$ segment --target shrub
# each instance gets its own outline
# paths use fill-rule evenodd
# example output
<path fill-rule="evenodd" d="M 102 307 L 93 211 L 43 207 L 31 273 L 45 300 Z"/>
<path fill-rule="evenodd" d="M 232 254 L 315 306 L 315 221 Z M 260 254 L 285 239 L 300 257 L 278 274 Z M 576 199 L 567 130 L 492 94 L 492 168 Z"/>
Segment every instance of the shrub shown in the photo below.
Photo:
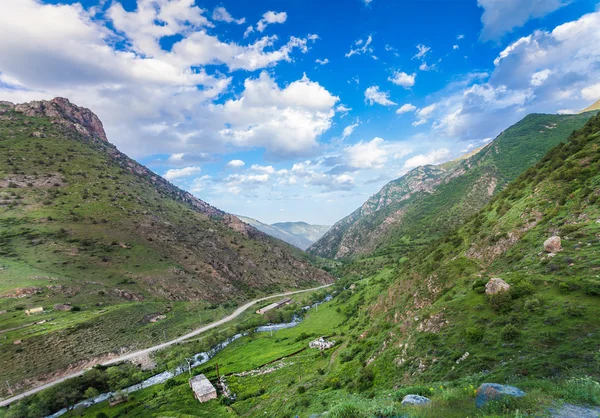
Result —
<path fill-rule="evenodd" d="M 395 392 L 393 396 L 395 401 L 401 401 L 405 396 L 410 394 L 414 394 L 422 396 L 431 396 L 433 392 L 431 388 L 424 386 L 412 386 L 408 387 L 402 388 Z"/>
<path fill-rule="evenodd" d="M 600 296 L 600 281 L 596 280 L 586 280 L 583 285 L 583 290 L 586 294 L 594 296 Z"/>
<path fill-rule="evenodd" d="M 564 307 L 565 311 L 569 316 L 574 317 L 580 317 L 584 316 L 585 312 L 585 308 L 582 306 L 576 305 L 569 303 L 565 303 Z"/>
<path fill-rule="evenodd" d="M 499 292 L 499 293 L 488 295 L 488 300 L 493 310 L 500 313 L 505 313 L 510 311 L 512 304 L 512 297 L 509 292 Z"/>
<path fill-rule="evenodd" d="M 511 324 L 508 324 L 503 328 L 501 332 L 501 336 L 504 341 L 513 341 L 517 339 L 520 335 L 520 333 L 517 327 Z"/>
<path fill-rule="evenodd" d="M 465 334 L 466 340 L 470 343 L 476 343 L 482 340 L 484 335 L 484 329 L 480 327 L 467 327 L 465 331 L 466 336 Z"/>
<path fill-rule="evenodd" d="M 568 400 L 578 402 L 596 405 L 600 405 L 600 383 L 589 376 L 578 378 L 573 378 L 566 381 L 564 388 L 564 395 Z"/>
<path fill-rule="evenodd" d="M 513 285 L 510 290 L 510 293 L 513 299 L 516 299 L 525 296 L 533 294 L 535 291 L 535 287 L 532 283 L 527 280 L 521 280 Z"/>
<path fill-rule="evenodd" d="M 537 313 L 542 311 L 542 304 L 539 299 L 535 298 L 530 298 L 526 300 L 525 299 L 524 308 L 527 310 L 531 312 Z"/>

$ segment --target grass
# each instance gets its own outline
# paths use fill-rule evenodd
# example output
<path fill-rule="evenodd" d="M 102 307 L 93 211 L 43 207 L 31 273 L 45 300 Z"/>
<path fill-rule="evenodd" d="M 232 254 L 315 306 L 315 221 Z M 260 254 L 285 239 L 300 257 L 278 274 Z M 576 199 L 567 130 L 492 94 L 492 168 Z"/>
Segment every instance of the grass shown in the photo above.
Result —
<path fill-rule="evenodd" d="M 9 381 L 17 392 L 48 375 L 85 360 L 124 350 L 149 346 L 174 337 L 225 315 L 247 300 L 300 287 L 310 287 L 331 279 L 321 270 L 307 264 L 308 257 L 298 250 L 258 233 L 240 233 L 231 228 L 225 214 L 207 206 L 201 208 L 183 192 L 118 152 L 112 145 L 81 136 L 43 118 L 31 118 L 12 111 L 0 121 L 0 276 L 0 313 L 0 331 L 42 320 L 48 322 L 0 335 L 0 379 Z M 34 318 L 24 315 L 24 309 L 41 306 L 47 311 L 64 302 L 80 308 L 78 312 L 47 312 Z M 164 314 L 167 318 L 154 324 L 146 321 L 150 314 Z M 33 288 L 28 296 L 12 297 L 27 288 Z M 0 396 L 9 395 L 4 384 L 0 389 Z M 41 132 L 43 137 L 33 137 L 31 132 Z"/>

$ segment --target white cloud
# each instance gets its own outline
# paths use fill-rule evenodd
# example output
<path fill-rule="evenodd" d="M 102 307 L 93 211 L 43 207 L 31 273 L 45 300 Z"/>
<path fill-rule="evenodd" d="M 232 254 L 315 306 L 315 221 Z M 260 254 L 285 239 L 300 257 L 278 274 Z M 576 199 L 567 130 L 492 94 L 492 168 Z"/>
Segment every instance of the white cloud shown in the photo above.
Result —
<path fill-rule="evenodd" d="M 371 106 L 375 103 L 386 106 L 396 105 L 397 104 L 389 99 L 389 92 L 384 92 L 380 91 L 378 86 L 371 86 L 364 91 L 365 98 Z"/>
<path fill-rule="evenodd" d="M 265 71 L 256 79 L 247 79 L 244 84 L 245 88 L 243 95 L 238 99 L 230 99 L 222 105 L 214 105 L 215 110 L 222 114 L 229 127 L 220 131 L 220 136 L 232 144 L 243 147 L 266 147 L 271 155 L 286 155 L 306 153 L 317 146 L 317 137 L 331 127 L 331 120 L 335 114 L 334 107 L 339 98 L 332 95 L 316 82 L 311 81 L 305 76 L 282 89 L 277 84 Z"/>
<path fill-rule="evenodd" d="M 382 168 L 391 156 L 396 159 L 408 154 L 411 150 L 404 144 L 395 142 L 395 143 L 386 142 L 383 138 L 377 137 L 368 142 L 360 142 L 345 148 L 344 152 L 348 160 L 348 166 L 359 169 L 369 169 Z"/>
<path fill-rule="evenodd" d="M 424 60 L 420 65 L 419 68 L 422 71 L 429 71 L 435 68 L 437 64 L 428 65 Z"/>
<path fill-rule="evenodd" d="M 207 188 L 207 183 L 211 180 L 211 176 L 209 175 L 204 175 L 193 180 L 189 190 L 191 193 L 198 194 L 203 191 Z"/>
<path fill-rule="evenodd" d="M 459 45 L 455 45 L 457 44 L 453 45 L 453 50 L 458 50 L 459 49 Z"/>
<path fill-rule="evenodd" d="M 349 52 L 345 54 L 345 57 L 350 57 L 354 55 L 359 55 L 367 53 L 372 53 L 373 51 L 372 47 L 369 46 L 372 42 L 372 35 L 369 35 L 365 41 L 361 39 L 357 40 L 354 45 L 356 47 L 355 49 L 351 48 Z"/>
<path fill-rule="evenodd" d="M 570 0 L 529 0 L 524 2 L 520 0 L 477 0 L 478 6 L 484 9 L 481 19 L 483 26 L 481 37 L 484 40 L 498 40 L 505 34 L 512 31 L 514 28 L 523 26 L 528 20 L 542 17 L 570 3 Z"/>
<path fill-rule="evenodd" d="M 256 146 L 267 147 L 267 152 L 274 155 L 283 151 L 304 153 L 316 144 L 316 137 L 328 129 L 336 99 L 316 83 L 299 80 L 286 88 L 283 97 L 305 87 L 309 96 L 316 92 L 316 99 L 331 98 L 329 107 L 313 107 L 306 98 L 303 103 L 281 103 L 262 106 L 247 99 L 238 106 L 249 111 L 251 115 L 235 114 L 233 103 L 226 106 L 212 103 L 231 88 L 232 76 L 222 72 L 270 68 L 283 61 L 292 61 L 295 53 L 306 53 L 309 39 L 292 37 L 281 45 L 277 36 L 266 36 L 246 45 L 222 40 L 206 31 L 212 25 L 204 15 L 204 11 L 188 0 L 139 0 L 137 9 L 127 12 L 118 1 L 112 2 L 103 20 L 94 18 L 94 13 L 77 3 L 70 5 L 50 5 L 31 0 L 4 0 L 0 6 L 0 38 L 14 41 L 0 43 L 0 72 L 4 80 L 12 80 L 13 89 L 0 84 L 0 92 L 3 98 L 16 102 L 59 96 L 67 97 L 79 105 L 91 108 L 103 121 L 109 139 L 125 152 L 137 158 L 154 154 L 186 154 L 185 161 L 205 153 L 223 152 L 238 146 L 255 146 L 253 139 L 243 140 L 236 136 L 224 137 L 220 133 L 228 122 L 236 133 L 246 130 L 261 139 L 272 129 L 279 132 L 272 141 L 257 139 Z M 159 41 L 163 36 L 180 35 L 169 51 L 162 49 Z M 290 148 L 284 139 L 289 133 L 293 140 L 302 139 Z M 211 65 L 225 65 L 218 71 Z M 238 97 L 245 97 L 243 90 Z M 17 22 L 30 22 L 26 25 Z"/>
<path fill-rule="evenodd" d="M 464 37 L 464 34 L 461 34 L 457 35 L 456 39 L 459 40 L 464 39 L 465 35 Z"/>
<path fill-rule="evenodd" d="M 374 0 L 362 0 L 363 2 L 366 6 L 370 5 L 370 3 Z"/>
<path fill-rule="evenodd" d="M 326 58 L 322 60 L 320 59 L 316 59 L 315 62 L 321 65 L 325 65 L 329 63 L 329 62 L 328 58 Z"/>
<path fill-rule="evenodd" d="M 245 162 L 241 160 L 237 159 L 233 160 L 232 160 L 227 163 L 227 166 L 233 168 L 240 168 L 244 166 L 245 166 Z"/>
<path fill-rule="evenodd" d="M 411 169 L 420 166 L 436 164 L 443 162 L 448 159 L 450 155 L 450 151 L 446 148 L 432 150 L 425 154 L 420 154 L 410 158 L 406 161 L 404 165 L 404 169 Z"/>
<path fill-rule="evenodd" d="M 201 167 L 186 167 L 181 169 L 170 169 L 162 176 L 166 179 L 170 181 L 181 178 L 189 177 L 197 174 L 201 172 Z"/>
<path fill-rule="evenodd" d="M 431 49 L 431 48 L 426 46 L 422 44 L 420 44 L 416 46 L 416 47 L 418 51 L 413 57 L 413 59 L 423 59 Z"/>
<path fill-rule="evenodd" d="M 248 26 L 245 31 L 243 35 L 244 38 L 246 38 L 255 31 L 253 26 Z"/>
<path fill-rule="evenodd" d="M 353 123 L 355 124 L 348 125 L 348 126 L 344 128 L 342 135 L 342 140 L 343 140 L 349 137 L 354 131 L 356 127 L 358 127 L 359 124 L 357 123 Z"/>
<path fill-rule="evenodd" d="M 394 71 L 393 75 L 387 79 L 397 85 L 402 86 L 406 88 L 416 85 L 415 84 L 416 73 L 408 74 L 404 72 L 398 71 Z"/>
<path fill-rule="evenodd" d="M 212 19 L 215 21 L 222 21 L 228 23 L 235 23 L 240 25 L 246 22 L 246 18 L 234 19 L 228 11 L 224 7 L 220 6 L 215 8 L 212 15 Z"/>
<path fill-rule="evenodd" d="M 432 104 L 432 105 L 427 106 L 420 109 L 416 111 L 417 121 L 413 122 L 413 126 L 419 126 L 423 124 L 427 123 L 428 120 L 433 111 L 435 110 L 437 106 L 436 104 Z"/>
<path fill-rule="evenodd" d="M 277 23 L 282 24 L 287 20 L 287 12 L 281 12 L 267 11 L 263 16 L 261 20 L 257 23 L 256 28 L 259 32 L 263 32 L 268 25 Z"/>
<path fill-rule="evenodd" d="M 547 80 L 551 73 L 550 69 L 546 69 L 534 73 L 531 77 L 531 82 L 529 83 L 533 86 L 541 86 Z"/>
<path fill-rule="evenodd" d="M 586 87 L 581 90 L 581 94 L 582 96 L 585 100 L 594 101 L 600 99 L 600 83 L 598 83 L 593 85 Z"/>
<path fill-rule="evenodd" d="M 396 110 L 396 114 L 402 114 L 412 112 L 416 110 L 416 106 L 413 105 L 409 103 L 403 105 L 398 109 Z"/>
<path fill-rule="evenodd" d="M 250 169 L 253 171 L 257 171 L 262 173 L 271 174 L 275 173 L 275 170 L 273 166 L 264 166 L 256 164 L 253 164 Z"/>
<path fill-rule="evenodd" d="M 345 115 L 353 109 L 341 104 L 339 104 L 335 109 L 335 111 L 342 114 L 343 117 Z"/>

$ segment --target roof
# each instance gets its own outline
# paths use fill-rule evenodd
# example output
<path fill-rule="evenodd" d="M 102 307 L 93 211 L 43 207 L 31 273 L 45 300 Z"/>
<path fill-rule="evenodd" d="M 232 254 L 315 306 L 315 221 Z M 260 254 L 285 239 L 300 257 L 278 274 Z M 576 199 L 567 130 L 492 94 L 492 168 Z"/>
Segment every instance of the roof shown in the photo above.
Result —
<path fill-rule="evenodd" d="M 204 374 L 201 374 L 191 378 L 189 382 L 194 392 L 199 395 L 203 395 L 208 394 L 216 390 L 210 381 L 206 378 Z"/>

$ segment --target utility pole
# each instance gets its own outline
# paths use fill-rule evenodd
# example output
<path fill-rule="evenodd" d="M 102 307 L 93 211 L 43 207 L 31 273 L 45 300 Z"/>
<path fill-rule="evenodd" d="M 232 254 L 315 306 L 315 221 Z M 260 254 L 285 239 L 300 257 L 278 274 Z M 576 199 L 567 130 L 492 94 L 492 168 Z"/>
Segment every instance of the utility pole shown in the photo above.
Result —
<path fill-rule="evenodd" d="M 194 360 L 186 357 L 185 359 L 188 365 L 188 370 L 190 378 L 191 376 L 191 364 L 190 360 Z"/>

